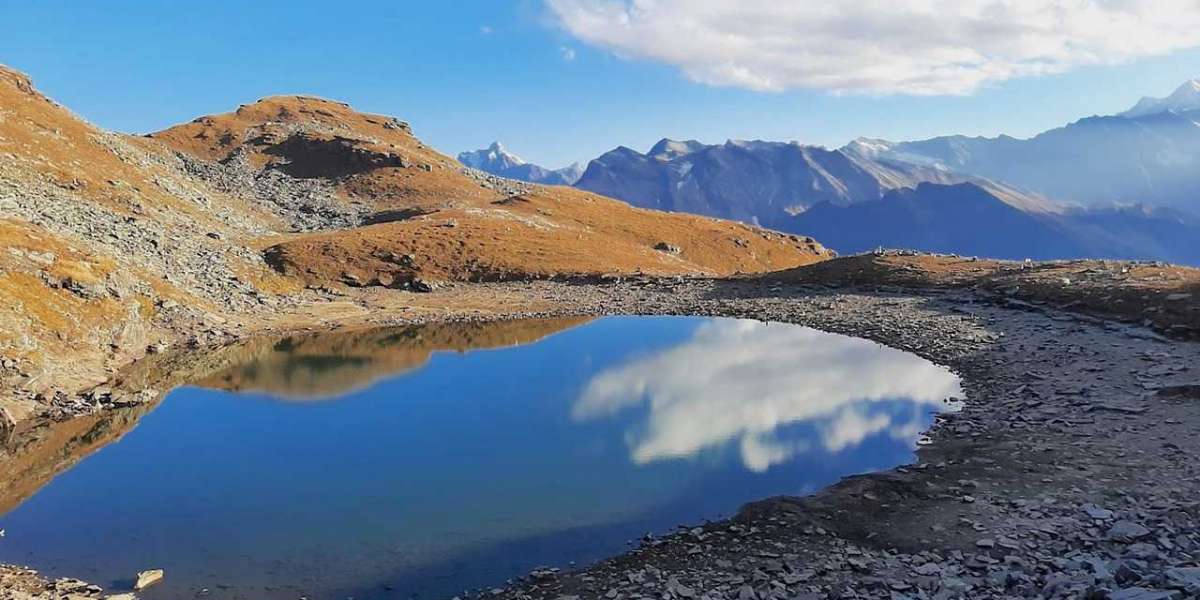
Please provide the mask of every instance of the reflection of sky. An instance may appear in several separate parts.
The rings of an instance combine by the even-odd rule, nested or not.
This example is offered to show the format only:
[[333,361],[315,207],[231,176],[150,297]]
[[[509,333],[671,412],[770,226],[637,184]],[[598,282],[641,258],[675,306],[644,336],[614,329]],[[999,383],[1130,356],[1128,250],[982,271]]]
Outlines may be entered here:
[[[435,354],[422,366],[317,404],[247,400],[271,396],[181,388],[119,441],[80,461],[0,521],[10,534],[0,542],[0,561],[30,564],[53,576],[74,575],[105,583],[152,566],[166,568],[169,578],[146,598],[190,597],[187,587],[226,584],[246,598],[294,598],[301,595],[279,584],[298,583],[313,597],[451,596],[467,587],[493,585],[541,564],[592,560],[621,551],[627,540],[685,523],[729,515],[745,502],[775,495],[812,492],[846,475],[894,466],[912,458],[912,442],[940,399],[958,391],[950,374],[919,359],[865,342],[791,326],[695,318],[609,317],[514,348]],[[395,592],[380,592],[382,581],[394,586]]]
[[[578,422],[599,419],[643,405],[647,407],[646,417],[627,431],[633,462],[640,464],[693,455],[735,441],[745,468],[760,472],[816,445],[833,454],[854,447],[870,435],[885,432],[900,439],[914,440],[922,426],[920,417],[899,419],[888,411],[871,409],[873,403],[899,399],[938,408],[945,399],[960,395],[958,380],[951,372],[916,356],[866,341],[798,327],[749,321],[719,320],[700,325],[691,339],[677,346],[601,372],[589,381],[571,413]],[[813,421],[819,434],[817,439],[788,439],[776,433],[784,425]]]

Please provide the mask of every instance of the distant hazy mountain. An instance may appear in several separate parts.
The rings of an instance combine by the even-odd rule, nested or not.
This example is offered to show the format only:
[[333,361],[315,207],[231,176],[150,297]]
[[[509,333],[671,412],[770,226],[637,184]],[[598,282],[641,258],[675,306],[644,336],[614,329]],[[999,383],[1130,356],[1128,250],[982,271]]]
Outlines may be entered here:
[[571,185],[577,181],[585,168],[577,163],[561,169],[551,170],[528,162],[509,152],[498,142],[494,142],[488,148],[459,154],[457,158],[464,165],[507,178],[537,183],[556,185]]
[[1118,115],[1128,118],[1133,118],[1165,112],[1174,112],[1179,113],[1200,110],[1200,79],[1193,79],[1180,86],[1176,91],[1166,98],[1160,98],[1144,97],[1132,108]]
[[785,230],[795,215],[824,201],[838,206],[878,199],[891,188],[915,185],[922,181],[954,182],[966,179],[946,171],[907,163],[859,159],[844,152],[794,143],[754,141],[731,141],[717,145],[706,145],[699,142],[662,139],[645,154],[626,147],[619,147],[591,161],[575,186],[620,199],[641,207],[706,215],[739,220]]
[[1108,208],[1060,208],[1014,205],[1009,199],[973,183],[947,185],[923,183],[914,188],[892,190],[878,200],[846,206],[823,203],[796,217],[792,227],[818,239],[827,246],[846,254],[882,247],[894,247],[1010,259],[1112,258],[1161,260],[1200,265],[1200,219],[1168,209],[1149,209],[1142,207]]
[[[562,176],[577,187],[623,200],[636,206],[739,220],[783,231],[811,235],[838,251],[849,252],[891,246],[1004,258],[1047,258],[1094,257],[1159,259],[1200,265],[1200,80],[1192,80],[1162,99],[1146,98],[1121,115],[1089,117],[1027,139],[950,136],[906,142],[862,138],[838,149],[768,141],[733,141],[711,145],[696,141],[663,139],[644,154],[623,145],[591,161],[579,177]],[[512,178],[546,182],[547,170],[525,163],[495,143],[490,149],[459,155],[464,163]]]
[[1200,81],[1189,81],[1169,97],[1161,99],[1146,98],[1121,115],[1089,117],[1025,140],[1002,135],[996,138],[949,136],[919,141],[894,143],[882,140],[860,139],[846,146],[842,151],[873,160],[885,160],[942,169],[998,180],[1064,202],[1090,206],[1107,206],[1116,203],[1171,207],[1200,215]]
[[[740,220],[788,232],[810,235],[839,252],[856,252],[883,246],[1015,259],[1093,257],[1150,259],[1200,264],[1200,216],[1190,212],[1200,205],[1200,128],[1193,120],[1198,113],[1169,110],[1135,117],[1093,117],[1030,139],[950,137],[914,142],[861,139],[836,150],[783,142],[731,141],[716,145],[663,139],[645,154],[622,146],[593,160],[575,186],[645,207]],[[1185,106],[1178,92],[1169,106]]]

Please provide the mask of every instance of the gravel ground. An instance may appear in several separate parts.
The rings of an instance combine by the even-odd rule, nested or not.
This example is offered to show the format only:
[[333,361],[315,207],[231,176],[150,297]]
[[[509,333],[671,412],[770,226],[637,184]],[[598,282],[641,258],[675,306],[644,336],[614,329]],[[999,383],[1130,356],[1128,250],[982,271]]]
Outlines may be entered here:
[[[701,314],[790,322],[875,340],[946,365],[962,376],[967,398],[963,411],[941,417],[913,465],[849,479],[810,497],[763,499],[729,521],[707,523],[639,541],[632,552],[576,571],[537,570],[525,578],[467,595],[491,598],[727,598],[741,600],[816,598],[1102,598],[1143,600],[1200,597],[1200,502],[1197,459],[1200,440],[1190,435],[1200,422],[1200,344],[1168,340],[1148,330],[967,291],[918,293],[839,290],[747,281],[629,281],[606,285],[574,285],[549,282],[452,286],[427,297],[443,297],[449,306],[466,296],[508,298],[504,306],[490,312],[444,310],[434,318],[466,319],[577,314]],[[0,598],[68,597],[47,587],[42,591],[0,590]],[[376,311],[368,322],[381,325],[416,320],[413,315]],[[96,597],[86,589],[75,597]]]
[[738,517],[644,540],[628,554],[573,573],[537,570],[524,580],[477,594],[493,598],[788,598],[1103,598],[1144,600],[1200,596],[1200,501],[1196,458],[1200,444],[1190,433],[1200,422],[1200,345],[1167,340],[1145,329],[964,293],[917,295],[833,292],[785,286],[711,282],[680,284],[645,292],[614,285],[605,312],[734,316],[796,323],[875,340],[951,367],[963,377],[967,400],[964,411],[940,419],[914,465],[846,480],[810,498],[772,498],[746,507]]

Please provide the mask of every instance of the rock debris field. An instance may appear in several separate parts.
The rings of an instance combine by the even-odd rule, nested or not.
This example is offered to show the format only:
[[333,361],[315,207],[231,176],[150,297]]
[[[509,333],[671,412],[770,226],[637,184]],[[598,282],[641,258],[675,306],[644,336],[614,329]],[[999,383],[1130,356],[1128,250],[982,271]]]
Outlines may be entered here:
[[[812,598],[1080,598],[1146,600],[1200,597],[1200,501],[1195,430],[1200,421],[1200,344],[1169,339],[1144,328],[968,291],[841,290],[758,281],[627,280],[602,286],[543,282],[459,285],[439,292],[451,295],[469,289],[471,293],[528,299],[528,305],[554,307],[534,313],[514,312],[503,317],[615,314],[687,314],[736,317],[794,323],[877,341],[948,366],[963,378],[964,409],[941,415],[912,464],[889,471],[852,477],[810,497],[763,499],[727,521],[688,525],[672,533],[632,540],[630,552],[590,566],[552,565],[484,590],[464,590],[462,598],[654,598],[754,600]],[[74,582],[46,583],[25,572],[36,583],[3,591],[3,598],[69,597],[55,587],[64,584],[75,597],[101,597],[102,593]],[[380,325],[404,320],[380,317]]]
[[673,534],[634,541],[630,553],[581,570],[538,569],[523,579],[471,594],[481,598],[721,598],[743,600],[843,598],[1082,598],[1140,600],[1200,597],[1200,501],[1195,430],[1200,421],[1200,345],[1168,340],[1146,329],[960,292],[926,294],[850,293],[736,282],[650,286],[640,293],[612,294],[616,312],[704,314],[792,322],[878,341],[949,366],[963,377],[966,399],[963,411],[942,415],[912,466],[848,479],[809,498],[773,498],[748,506],[733,520],[684,527]]

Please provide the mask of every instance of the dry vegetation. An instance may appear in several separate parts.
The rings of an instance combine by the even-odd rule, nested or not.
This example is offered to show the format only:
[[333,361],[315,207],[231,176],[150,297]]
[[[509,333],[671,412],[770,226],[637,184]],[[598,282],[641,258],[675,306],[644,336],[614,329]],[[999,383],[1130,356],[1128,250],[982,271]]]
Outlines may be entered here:
[[241,152],[255,169],[279,169],[299,179],[331,179],[344,201],[360,208],[370,226],[317,233],[288,241],[269,249],[273,264],[284,273],[297,275],[309,284],[342,283],[389,286],[419,278],[438,280],[492,280],[636,273],[709,276],[766,271],[809,263],[831,255],[815,241],[707,218],[637,209],[615,200],[565,187],[519,186],[512,189],[483,185],[453,160],[429,149],[413,136],[407,124],[387,117],[361,114],[340,103],[305,97],[272,97],[240,108],[234,113],[202,118],[151,136],[177,149],[207,160],[228,160]]
[[[483,176],[424,145],[402,120],[360,113],[339,102],[299,96],[266,98],[227,114],[204,117],[150,136],[136,137],[101,131],[37,92],[23,74],[0,66],[0,389],[13,392],[0,399],[0,425],[7,427],[46,408],[57,392],[73,393],[98,384],[151,350],[183,342],[202,345],[287,326],[329,321],[371,305],[431,307],[415,295],[386,289],[424,281],[516,279],[636,274],[705,276],[763,272],[810,263],[831,255],[813,241],[723,221],[635,209],[617,201],[567,188],[532,186]],[[377,293],[396,295],[379,303]]]
[[279,244],[268,251],[270,260],[285,273],[294,274],[309,283],[352,282],[393,284],[416,277],[435,280],[499,280],[632,274],[714,276],[759,272],[811,262],[825,256],[821,247],[798,238],[736,224],[691,216],[634,209],[609,199],[565,188],[551,188],[498,201],[493,208],[449,208],[415,218],[364,227],[356,230],[314,234]]

